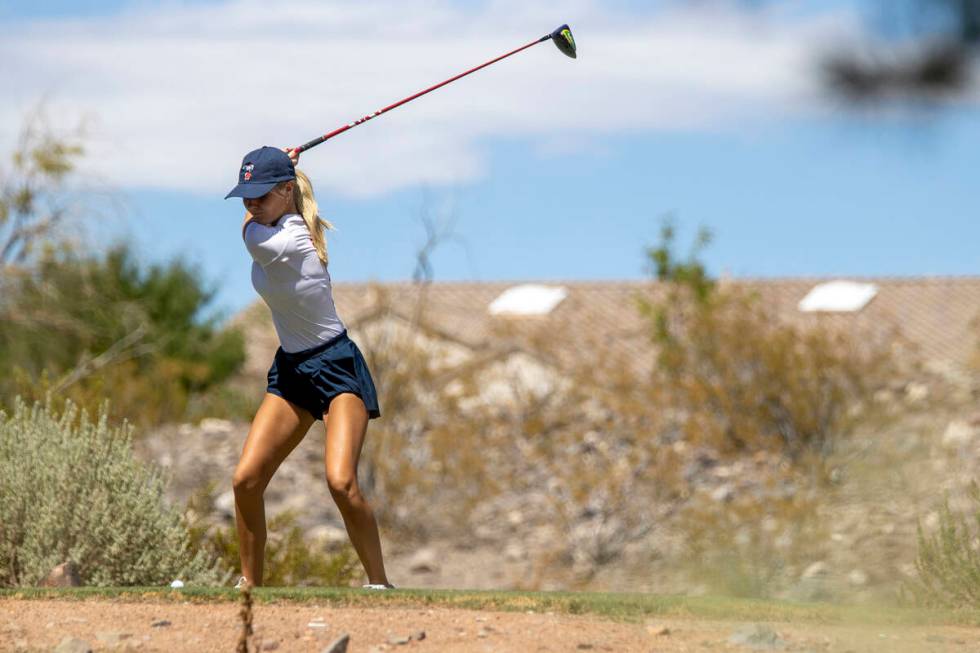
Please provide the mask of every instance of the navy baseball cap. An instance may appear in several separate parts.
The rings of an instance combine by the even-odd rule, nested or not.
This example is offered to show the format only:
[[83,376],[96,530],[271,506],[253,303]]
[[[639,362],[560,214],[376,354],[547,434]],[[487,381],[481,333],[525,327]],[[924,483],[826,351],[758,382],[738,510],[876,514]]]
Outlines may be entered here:
[[267,146],[263,146],[246,154],[242,161],[239,176],[239,183],[224,198],[238,197],[252,199],[260,197],[267,193],[280,182],[296,179],[295,168],[289,156],[281,149]]

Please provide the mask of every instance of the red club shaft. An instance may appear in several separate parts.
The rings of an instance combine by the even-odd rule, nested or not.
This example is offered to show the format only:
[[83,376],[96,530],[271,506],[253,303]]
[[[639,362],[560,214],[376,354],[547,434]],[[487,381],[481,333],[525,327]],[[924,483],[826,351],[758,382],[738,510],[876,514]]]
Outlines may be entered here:
[[463,77],[539,43],[549,39],[551,35],[547,35],[514,50],[455,76],[372,113],[299,146],[295,151],[300,153],[371,119]]

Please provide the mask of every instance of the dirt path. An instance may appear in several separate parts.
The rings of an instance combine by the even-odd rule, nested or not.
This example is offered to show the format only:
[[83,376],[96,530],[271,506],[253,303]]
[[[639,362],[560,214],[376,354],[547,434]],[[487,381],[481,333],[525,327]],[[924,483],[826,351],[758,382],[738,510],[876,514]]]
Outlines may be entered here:
[[[445,608],[340,608],[310,605],[257,605],[254,614],[255,633],[268,651],[319,653],[341,633],[350,633],[349,653],[432,651],[488,652],[633,651],[648,653],[773,650],[812,652],[963,652],[980,650],[980,629],[953,627],[852,627],[805,624],[769,624],[779,639],[776,643],[755,642],[758,647],[731,643],[731,636],[747,624],[703,620],[663,619],[640,624],[617,623],[592,617],[554,614],[476,611]],[[231,604],[130,603],[100,600],[64,601],[0,599],[0,651],[52,651],[66,636],[85,640],[93,650],[186,651],[233,651],[240,631],[239,606]],[[402,644],[394,643],[413,634],[417,636]]]

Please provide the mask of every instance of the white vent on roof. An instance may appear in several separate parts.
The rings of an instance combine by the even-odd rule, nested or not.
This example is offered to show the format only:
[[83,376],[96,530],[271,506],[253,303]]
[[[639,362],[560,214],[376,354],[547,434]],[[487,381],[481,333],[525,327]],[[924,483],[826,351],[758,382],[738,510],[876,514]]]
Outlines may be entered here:
[[861,310],[874,298],[878,291],[877,285],[847,281],[833,281],[816,285],[799,303],[798,307],[801,312],[856,312]]
[[492,315],[515,315],[520,316],[545,315],[551,312],[567,295],[567,289],[559,286],[548,286],[533,284],[525,284],[509,288],[499,295],[488,307],[488,312]]

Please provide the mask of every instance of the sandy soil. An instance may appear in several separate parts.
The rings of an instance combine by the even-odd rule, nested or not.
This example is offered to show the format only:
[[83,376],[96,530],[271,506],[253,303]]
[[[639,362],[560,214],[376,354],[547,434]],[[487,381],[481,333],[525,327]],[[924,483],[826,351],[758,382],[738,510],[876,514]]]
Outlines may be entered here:
[[[310,605],[256,605],[254,613],[255,638],[264,650],[319,652],[344,632],[350,635],[349,653],[392,651],[531,652],[560,651],[637,651],[645,653],[774,650],[813,652],[963,652],[980,650],[980,629],[954,627],[850,627],[807,624],[769,624],[781,639],[776,647],[753,648],[729,642],[733,634],[746,624],[719,621],[671,619],[651,620],[643,624],[618,623],[587,616],[532,613],[474,611],[445,608],[340,608]],[[51,651],[68,636],[86,641],[92,650],[187,651],[234,651],[240,633],[239,606],[232,604],[129,603],[99,600],[67,601],[0,599],[0,651]],[[395,642],[413,636],[406,644]]]

